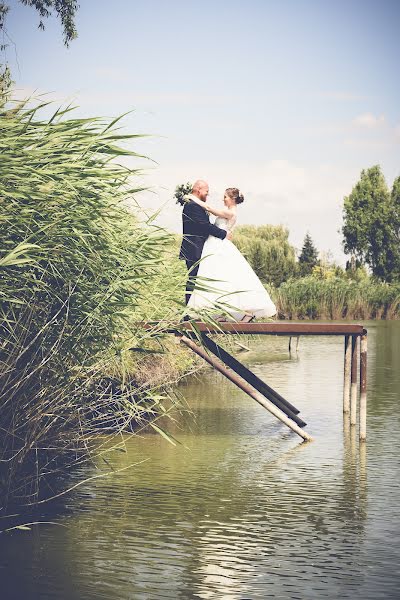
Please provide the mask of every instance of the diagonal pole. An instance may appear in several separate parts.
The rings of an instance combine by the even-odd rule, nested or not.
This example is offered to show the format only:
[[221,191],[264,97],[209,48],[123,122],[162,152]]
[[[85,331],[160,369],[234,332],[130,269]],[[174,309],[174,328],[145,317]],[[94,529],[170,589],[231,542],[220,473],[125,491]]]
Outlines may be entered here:
[[221,360],[254,388],[274,404],[301,427],[303,427],[307,424],[297,415],[300,411],[286,400],[277,392],[231,355],[207,336],[206,334],[202,334],[202,339],[205,345],[215,356]]
[[184,344],[201,357],[213,367],[236,385],[265,408],[272,414],[298,435],[306,441],[310,441],[312,440],[311,436],[302,429],[283,412],[245,381],[229,370],[206,352],[202,347],[197,345],[194,341],[185,336],[179,335],[180,342]]

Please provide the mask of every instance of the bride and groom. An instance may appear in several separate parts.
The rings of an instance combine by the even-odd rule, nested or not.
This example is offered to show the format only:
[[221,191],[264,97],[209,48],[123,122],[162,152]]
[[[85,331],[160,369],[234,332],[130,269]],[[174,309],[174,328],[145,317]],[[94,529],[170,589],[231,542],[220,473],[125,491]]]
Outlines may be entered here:
[[[276,314],[276,308],[263,285],[249,264],[231,240],[237,216],[237,206],[245,200],[237,188],[226,188],[224,195],[222,208],[216,208],[207,203],[209,187],[206,181],[198,180],[193,185],[191,194],[186,195],[182,216],[183,224],[183,237],[179,258],[185,261],[189,273],[186,288],[186,305],[197,312],[204,308],[216,308],[236,320],[248,321],[260,317],[270,317]],[[209,213],[217,217],[214,224],[210,222]]]

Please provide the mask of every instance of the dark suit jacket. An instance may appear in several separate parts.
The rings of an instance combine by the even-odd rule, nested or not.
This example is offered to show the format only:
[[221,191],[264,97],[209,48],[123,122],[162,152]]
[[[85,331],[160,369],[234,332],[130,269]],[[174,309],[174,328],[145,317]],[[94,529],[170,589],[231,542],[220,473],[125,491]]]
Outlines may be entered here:
[[226,238],[227,232],[210,223],[209,217],[205,210],[199,205],[193,201],[185,202],[182,215],[183,225],[183,238],[181,246],[179,258],[193,263],[199,261],[201,257],[204,244],[209,235],[222,239]]

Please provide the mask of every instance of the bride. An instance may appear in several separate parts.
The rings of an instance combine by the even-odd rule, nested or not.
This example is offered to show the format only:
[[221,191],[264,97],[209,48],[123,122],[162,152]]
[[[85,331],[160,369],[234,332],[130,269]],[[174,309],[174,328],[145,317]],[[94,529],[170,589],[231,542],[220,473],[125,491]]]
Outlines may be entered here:
[[[189,300],[188,307],[197,310],[204,308],[218,307],[236,320],[250,321],[254,318],[265,317],[272,317],[277,311],[275,306],[261,282],[245,258],[231,241],[209,236],[204,245],[195,288]],[[191,200],[197,203],[207,211],[217,217],[215,225],[228,231],[232,231],[236,222],[237,205],[243,202],[244,198],[237,188],[226,188],[224,196],[224,208],[218,209],[191,196]]]

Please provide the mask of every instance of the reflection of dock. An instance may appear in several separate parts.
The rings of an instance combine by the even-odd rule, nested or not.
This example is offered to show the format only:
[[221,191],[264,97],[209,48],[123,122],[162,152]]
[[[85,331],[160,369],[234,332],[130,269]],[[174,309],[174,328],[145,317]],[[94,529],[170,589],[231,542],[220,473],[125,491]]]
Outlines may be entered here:
[[356,426],[357,408],[357,375],[358,353],[360,356],[359,441],[366,440],[366,397],[367,341],[367,331],[362,325],[342,323],[325,323],[249,322],[212,322],[187,321],[174,325],[160,322],[144,324],[146,328],[175,334],[180,341],[255,400],[306,441],[312,439],[302,428],[307,424],[298,416],[299,411],[276,391],[265,383],[235,358],[207,336],[215,334],[245,335],[267,335],[295,337],[304,336],[344,336],[345,344],[344,363],[343,411],[346,416],[350,412],[350,426]]

